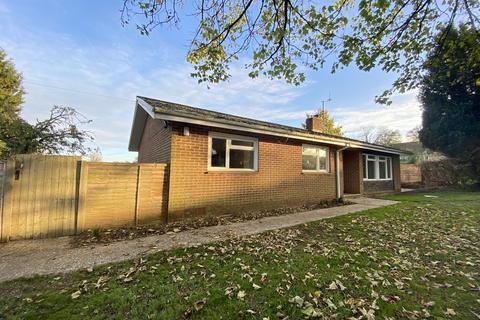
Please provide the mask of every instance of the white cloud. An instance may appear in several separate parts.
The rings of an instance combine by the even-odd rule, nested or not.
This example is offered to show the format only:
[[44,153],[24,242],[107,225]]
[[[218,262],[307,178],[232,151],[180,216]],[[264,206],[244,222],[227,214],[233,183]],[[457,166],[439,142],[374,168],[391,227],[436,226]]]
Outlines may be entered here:
[[190,66],[183,62],[174,65],[158,62],[158,56],[147,57],[140,55],[143,60],[140,64],[138,53],[128,47],[108,47],[79,45],[66,34],[37,34],[31,30],[21,31],[16,29],[11,33],[0,35],[3,46],[9,56],[14,59],[17,67],[24,75],[24,83],[27,93],[22,115],[28,120],[33,121],[47,116],[49,109],[54,105],[70,105],[94,122],[87,128],[94,133],[97,143],[101,149],[105,160],[132,160],[136,155],[127,151],[127,147],[133,114],[135,95],[143,95],[151,97],[269,121],[276,121],[303,118],[307,111],[299,111],[289,105],[303,93],[302,87],[293,87],[281,81],[272,81],[265,79],[250,79],[238,64],[232,67],[232,78],[229,82],[213,85],[208,89],[189,76],[191,71]]
[[395,130],[399,130],[404,136],[408,131],[421,124],[421,117],[422,113],[419,102],[416,100],[417,92],[413,91],[403,95],[394,97],[392,105],[386,106],[375,105],[368,107],[359,107],[358,109],[346,108],[337,108],[332,113],[338,123],[342,125],[347,136],[354,137],[358,137],[362,127],[384,127]]
[[[310,82],[296,88],[281,81],[273,81],[263,78],[250,80],[240,63],[231,67],[232,78],[228,82],[212,85],[210,89],[190,77],[191,67],[181,59],[172,56],[169,48],[162,44],[153,47],[151,51],[141,52],[125,43],[117,45],[91,45],[79,44],[68,35],[60,33],[47,33],[25,28],[17,28],[14,24],[0,23],[5,32],[0,33],[0,41],[9,56],[14,59],[17,67],[24,75],[27,94],[22,116],[31,121],[47,116],[50,108],[55,104],[72,106],[94,122],[88,128],[93,132],[106,160],[132,160],[137,154],[127,152],[127,147],[133,114],[135,95],[141,95],[267,121],[290,123],[303,123],[306,113],[313,112],[312,108],[296,105],[315,84]],[[389,107],[368,104],[353,108],[332,108],[331,113],[344,128],[349,136],[355,136],[362,126],[384,126],[405,132],[419,124],[421,114],[413,93],[400,97],[395,97],[394,104]]]

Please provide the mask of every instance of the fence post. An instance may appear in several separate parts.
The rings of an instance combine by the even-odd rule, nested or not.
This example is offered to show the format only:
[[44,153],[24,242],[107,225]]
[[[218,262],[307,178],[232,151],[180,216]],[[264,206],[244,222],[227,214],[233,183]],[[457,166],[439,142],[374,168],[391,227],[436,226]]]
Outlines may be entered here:
[[139,199],[139,195],[140,177],[141,165],[139,164],[137,164],[137,170],[136,187],[135,196],[134,219],[134,223],[136,227],[138,224],[138,217]]
[[84,231],[85,225],[85,219],[87,207],[86,206],[87,195],[88,179],[88,162],[84,161],[80,161],[79,169],[80,171],[78,185],[78,196],[77,203],[78,201],[75,228],[75,233],[77,234]]
[[3,199],[2,203],[3,207],[0,211],[1,214],[0,219],[0,242],[4,242],[8,241],[10,236],[11,220],[12,211],[13,191],[13,184],[15,176],[15,161],[9,160],[6,164],[6,169],[4,174]]

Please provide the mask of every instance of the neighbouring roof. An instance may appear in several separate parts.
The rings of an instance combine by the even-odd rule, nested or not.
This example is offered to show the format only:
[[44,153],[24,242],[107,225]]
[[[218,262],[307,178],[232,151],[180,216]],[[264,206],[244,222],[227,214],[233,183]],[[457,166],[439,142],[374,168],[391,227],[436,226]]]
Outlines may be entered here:
[[147,117],[169,121],[175,121],[230,129],[235,130],[274,135],[285,136],[301,140],[314,141],[339,145],[397,154],[410,153],[395,148],[369,143],[358,140],[327,134],[315,132],[305,129],[278,124],[209,110],[150,98],[146,97],[138,96],[136,106],[129,146],[129,151],[138,151],[141,138]]

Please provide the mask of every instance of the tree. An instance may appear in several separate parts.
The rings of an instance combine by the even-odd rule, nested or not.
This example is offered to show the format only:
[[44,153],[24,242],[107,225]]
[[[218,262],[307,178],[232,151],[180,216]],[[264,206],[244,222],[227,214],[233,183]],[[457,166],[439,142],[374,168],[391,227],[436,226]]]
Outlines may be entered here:
[[88,155],[88,160],[94,162],[101,162],[103,158],[102,155],[102,153],[99,147],[92,149]]
[[412,142],[418,142],[419,140],[419,136],[421,128],[421,126],[416,126],[416,127],[412,129],[407,132],[407,139]]
[[[7,59],[5,52],[0,47],[0,124],[5,127],[9,126],[17,118],[20,111],[20,107],[23,102],[23,97],[24,91],[22,85],[22,78],[21,74],[17,72],[12,61]],[[6,151],[7,147],[6,141],[0,138],[0,155]]]
[[336,127],[334,118],[330,116],[327,110],[323,109],[322,109],[317,112],[317,113],[313,115],[308,115],[307,113],[307,117],[316,117],[320,119],[321,119],[323,125],[322,126],[322,133],[339,136],[343,136],[342,126],[337,126]]
[[365,127],[361,127],[360,129],[360,133],[358,139],[369,143],[374,143],[375,139],[375,127],[371,126],[367,126]]
[[22,85],[22,77],[16,70],[12,61],[7,59],[4,51],[0,49],[0,158],[5,158],[17,154],[40,153],[50,154],[77,153],[84,155],[90,151],[88,143],[94,141],[91,133],[80,128],[81,126],[91,122],[71,107],[54,106],[51,110],[50,115],[47,119],[30,124],[20,117],[20,113],[24,92]]
[[78,154],[85,155],[92,150],[87,144],[93,141],[93,137],[90,132],[80,129],[80,126],[91,122],[73,108],[69,107],[54,106],[50,111],[50,115],[46,120],[38,121],[32,125],[19,117],[8,123],[4,122],[0,123],[0,140],[6,141],[6,147],[2,155],[4,157],[8,157],[17,154],[42,153],[45,154]]
[[7,59],[5,52],[0,47],[0,121],[10,121],[18,116],[23,99],[24,91],[22,85],[22,78],[21,74],[17,72],[12,61]]
[[450,157],[461,161],[469,165],[475,170],[477,180],[480,175],[480,35],[472,26],[462,25],[457,29],[449,29],[445,39],[437,39],[437,46],[429,56],[425,67],[428,73],[422,80],[420,91],[420,99],[423,110],[423,127],[420,132],[420,139],[424,146],[434,151],[439,151]]
[[376,128],[372,126],[367,127],[362,127],[359,139],[364,141],[370,143],[378,144],[388,146],[392,146],[393,144],[400,143],[402,140],[400,132],[397,130],[392,130],[384,127]]
[[305,80],[304,67],[316,70],[331,62],[331,71],[334,72],[353,63],[361,70],[368,71],[375,67],[398,74],[392,88],[376,98],[378,102],[388,103],[390,94],[394,91],[404,92],[417,86],[422,72],[422,54],[431,51],[435,45],[433,39],[436,34],[441,39],[457,21],[468,21],[475,30],[480,22],[478,15],[480,4],[478,0],[388,0],[332,0],[324,2],[297,0],[199,0],[195,1],[171,0],[124,0],[121,12],[121,21],[124,26],[133,22],[141,34],[148,35],[157,27],[167,24],[179,25],[182,18],[196,19],[196,27],[186,58],[195,67],[192,75],[200,82],[219,82],[229,78],[229,64],[247,55],[251,57],[245,66],[252,78],[263,74],[271,78],[284,78],[288,83],[299,84]]
[[376,136],[374,143],[387,146],[391,146],[394,144],[402,142],[402,138],[400,132],[397,130],[393,130],[386,128],[382,127],[377,131]]

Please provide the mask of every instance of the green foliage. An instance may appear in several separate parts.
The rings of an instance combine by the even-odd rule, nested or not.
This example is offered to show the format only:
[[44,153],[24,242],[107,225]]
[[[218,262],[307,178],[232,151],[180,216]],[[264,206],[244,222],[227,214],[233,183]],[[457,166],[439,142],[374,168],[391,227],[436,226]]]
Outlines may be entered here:
[[201,82],[219,82],[230,78],[229,65],[240,57],[248,56],[247,68],[251,77],[257,77],[261,74],[276,79],[280,78],[297,85],[305,81],[305,69],[317,70],[324,67],[327,62],[331,63],[331,73],[354,63],[361,70],[368,71],[376,67],[398,75],[391,89],[384,92],[376,101],[389,104],[389,96],[395,91],[402,92],[417,87],[422,71],[422,56],[434,48],[434,36],[455,24],[456,20],[469,21],[474,27],[478,26],[480,5],[478,0],[446,0],[439,3],[429,0],[372,0],[356,0],[305,1],[287,0],[265,1],[244,0],[240,1],[210,0],[198,1],[184,6],[183,0],[124,0],[121,19],[124,26],[133,20],[141,34],[147,35],[158,26],[171,23],[179,25],[182,16],[197,17],[197,26],[186,59],[193,64],[195,71],[191,74]]
[[39,121],[35,124],[30,124],[24,120],[19,115],[23,99],[22,76],[16,71],[12,62],[6,59],[4,51],[0,49],[0,159],[10,157],[16,154],[41,153],[53,154],[70,153],[77,153],[84,154],[88,153],[90,149],[86,144],[94,139],[88,131],[80,129],[80,125],[86,124],[90,122],[73,108],[67,107],[54,106],[51,110],[49,118]]
[[20,118],[10,122],[6,126],[5,123],[0,123],[0,140],[6,141],[6,147],[3,151],[2,157],[9,157],[18,154],[43,153],[44,154],[78,154],[85,155],[92,150],[87,143],[93,141],[92,135],[87,131],[81,129],[80,126],[92,122],[86,119],[73,108],[69,107],[55,106],[51,110],[50,115],[47,119],[40,121],[34,124],[30,124]]
[[8,60],[4,51],[0,47],[0,121],[10,121],[18,116],[23,99],[24,91],[22,85],[22,78],[21,74],[17,72],[12,61]]
[[456,29],[450,29],[444,38],[437,38],[437,45],[435,49],[429,56],[425,67],[428,73],[422,80],[420,98],[423,108],[423,128],[420,132],[420,139],[424,146],[432,150],[441,152],[450,157],[470,164],[476,173],[476,177],[480,177],[480,87],[479,83],[480,77],[480,36],[478,32],[470,27],[463,25]]
[[323,110],[319,110],[315,115],[312,115],[321,119],[323,124],[323,128],[322,132],[328,134],[339,136],[343,136],[342,126],[337,126],[336,127],[334,118],[330,116],[327,110],[321,109]]

